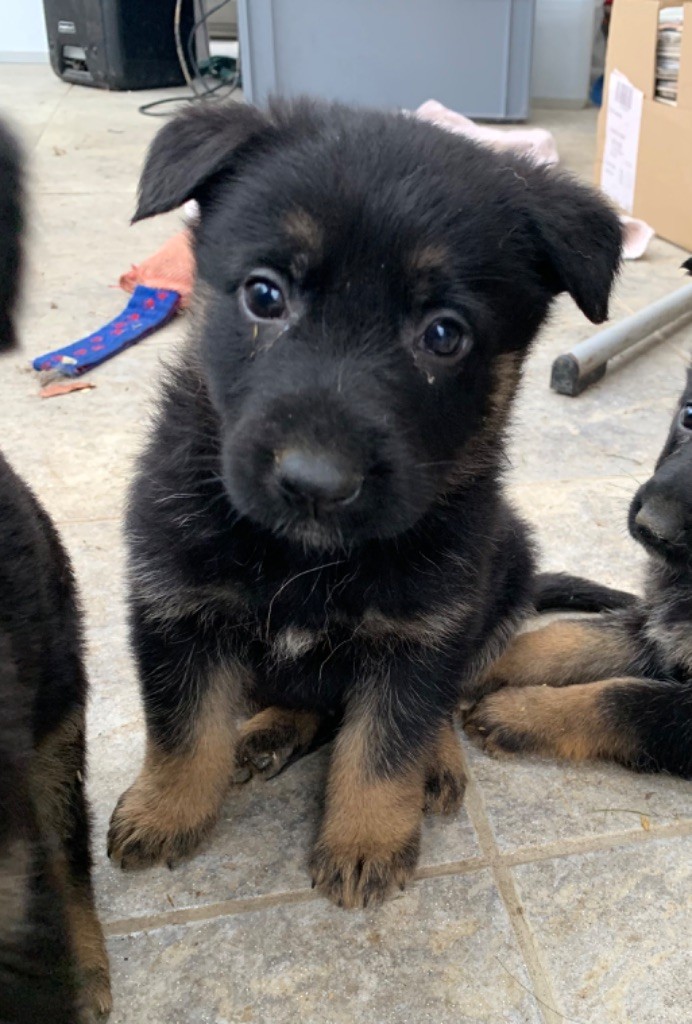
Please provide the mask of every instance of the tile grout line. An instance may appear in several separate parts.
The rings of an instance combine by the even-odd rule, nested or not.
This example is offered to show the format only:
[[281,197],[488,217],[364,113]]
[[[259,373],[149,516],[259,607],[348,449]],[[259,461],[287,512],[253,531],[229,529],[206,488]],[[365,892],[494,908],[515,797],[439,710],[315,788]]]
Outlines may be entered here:
[[[497,847],[480,800],[478,785],[468,772],[470,783],[466,806],[484,851],[482,856],[418,867],[413,880],[417,882],[470,874],[490,868],[493,872],[505,902],[509,899],[514,912],[520,920],[523,912],[509,871],[512,867],[566,858],[585,853],[596,852],[669,838],[684,837],[692,834],[692,822],[660,827],[654,831],[637,833],[633,831],[561,841],[537,848],[529,847],[502,854]],[[115,936],[173,925],[199,922],[276,907],[312,902],[321,898],[308,889],[282,893],[260,894],[244,898],[232,898],[195,907],[183,908],[135,917],[117,918],[103,924],[106,934]]]
[[258,910],[268,909],[278,906],[287,906],[318,901],[321,897],[310,889],[292,892],[261,895],[240,899],[231,899],[197,907],[183,908],[148,916],[117,919],[110,922],[103,922],[103,930],[106,936],[118,936],[156,929],[167,926],[209,921],[226,916],[233,916]]
[[[139,917],[117,918],[102,924],[106,935],[119,935],[137,931],[153,930],[165,926],[211,920],[224,916],[229,916],[299,903],[322,901],[323,897],[311,890],[306,889],[283,893],[261,894],[245,898],[224,900],[195,907],[182,908]],[[486,858],[480,857],[419,868],[416,872],[413,881],[423,881],[431,879],[470,874],[488,867]]]
[[620,847],[634,846],[654,842],[659,839],[682,838],[692,835],[692,820],[677,823],[652,827],[649,831],[643,829],[640,831],[630,830],[599,835],[571,838],[537,847],[522,847],[499,855],[499,863],[504,867],[510,868],[515,866],[572,857],[581,854],[595,853]]
[[460,743],[467,782],[465,801],[466,808],[477,835],[481,851],[487,859],[515,936],[531,986],[530,991],[536,1004],[538,1013],[544,1024],[561,1024],[566,1018],[559,1008],[550,977],[540,955],[539,950],[525,916],[523,907],[509,866],[504,864],[482,801],[481,791],[476,780],[464,747]]

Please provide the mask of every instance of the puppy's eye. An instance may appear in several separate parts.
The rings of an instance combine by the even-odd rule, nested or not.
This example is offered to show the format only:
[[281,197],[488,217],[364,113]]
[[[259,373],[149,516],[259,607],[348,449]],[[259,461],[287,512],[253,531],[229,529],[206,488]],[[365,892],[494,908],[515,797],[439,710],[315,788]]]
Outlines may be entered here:
[[281,318],[286,314],[287,306],[285,296],[280,286],[274,281],[268,278],[258,277],[251,277],[243,284],[243,301],[248,312],[255,318],[264,320]]
[[452,360],[461,358],[468,353],[472,344],[472,338],[470,333],[462,323],[452,318],[440,318],[431,322],[426,328],[420,339],[420,347],[429,353],[442,359]]
[[687,404],[681,408],[680,421],[682,427],[687,430],[692,430],[692,404]]

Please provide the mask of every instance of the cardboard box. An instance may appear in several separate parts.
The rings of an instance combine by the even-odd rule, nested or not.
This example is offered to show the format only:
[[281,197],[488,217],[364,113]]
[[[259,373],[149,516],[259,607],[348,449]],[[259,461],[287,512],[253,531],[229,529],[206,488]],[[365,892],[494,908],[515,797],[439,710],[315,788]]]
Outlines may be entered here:
[[[598,131],[598,152],[594,180],[627,212],[647,221],[660,236],[692,252],[692,0],[615,0],[610,26],[603,95]],[[655,97],[655,74],[659,11],[663,8],[681,5],[685,8],[680,59],[677,102],[673,106]],[[619,109],[613,92],[618,80],[618,72],[643,96],[634,93],[634,114],[641,108],[641,117],[622,121],[620,128],[628,137],[617,138]],[[628,142],[634,155],[630,182],[626,168]],[[620,178],[620,188],[613,186],[616,171]],[[625,107],[630,100],[624,92]],[[611,105],[614,115],[608,119]]]

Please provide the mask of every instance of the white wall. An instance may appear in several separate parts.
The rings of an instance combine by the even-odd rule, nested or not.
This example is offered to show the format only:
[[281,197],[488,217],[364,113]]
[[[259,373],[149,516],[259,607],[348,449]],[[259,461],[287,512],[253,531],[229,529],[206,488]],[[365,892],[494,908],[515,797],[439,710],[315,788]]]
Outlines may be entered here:
[[531,99],[569,106],[585,106],[588,95],[594,42],[602,15],[602,0],[536,0],[531,86]]
[[0,61],[46,61],[48,57],[48,48],[43,4],[41,0],[10,0],[2,5],[2,15],[0,23]]

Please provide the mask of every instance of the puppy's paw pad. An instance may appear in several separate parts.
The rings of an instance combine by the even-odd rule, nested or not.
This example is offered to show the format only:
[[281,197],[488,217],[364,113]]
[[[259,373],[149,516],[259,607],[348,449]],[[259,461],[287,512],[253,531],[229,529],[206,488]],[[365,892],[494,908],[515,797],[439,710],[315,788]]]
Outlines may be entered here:
[[466,785],[466,777],[462,771],[456,771],[449,768],[440,768],[428,772],[425,784],[425,803],[424,808],[426,813],[435,814],[451,815],[459,810],[462,804]]
[[419,839],[417,834],[402,846],[390,851],[381,851],[376,855],[365,855],[352,850],[339,852],[319,842],[311,855],[310,865],[313,887],[339,906],[347,909],[364,908],[381,904],[389,893],[396,889],[403,890],[407,881],[413,876],[418,859]]

